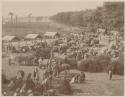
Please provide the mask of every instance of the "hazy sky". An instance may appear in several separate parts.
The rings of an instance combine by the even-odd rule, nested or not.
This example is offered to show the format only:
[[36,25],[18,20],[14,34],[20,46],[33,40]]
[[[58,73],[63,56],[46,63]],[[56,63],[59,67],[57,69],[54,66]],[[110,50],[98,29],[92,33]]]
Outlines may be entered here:
[[10,1],[6,1],[2,2],[2,14],[4,17],[8,17],[8,13],[11,12],[12,12],[17,15],[20,16],[26,16],[30,13],[32,13],[33,16],[49,16],[55,14],[59,12],[66,11],[75,11],[89,9],[94,9],[98,6],[102,6],[103,4],[103,2],[99,1],[98,2],[96,1],[97,2],[93,1],[94,2],[90,1],[87,2],[83,1],[84,2],[80,1],[76,1],[72,2],[70,1],[66,2],[62,1],[58,2],[60,1],[35,1],[36,2],[32,1],[33,2],[29,1],[31,2],[19,1],[21,2],[14,1],[8,2]]

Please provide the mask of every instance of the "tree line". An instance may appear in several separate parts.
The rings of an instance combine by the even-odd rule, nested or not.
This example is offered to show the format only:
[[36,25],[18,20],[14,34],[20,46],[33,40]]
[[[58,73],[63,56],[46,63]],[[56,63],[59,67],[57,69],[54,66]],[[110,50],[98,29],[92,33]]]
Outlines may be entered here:
[[51,19],[57,22],[69,25],[81,27],[86,27],[95,29],[96,28],[103,28],[109,30],[115,30],[123,32],[124,30],[124,2],[104,2],[103,5],[104,6],[98,7],[95,9],[78,11],[74,12],[64,12],[58,13],[55,15],[51,16]]

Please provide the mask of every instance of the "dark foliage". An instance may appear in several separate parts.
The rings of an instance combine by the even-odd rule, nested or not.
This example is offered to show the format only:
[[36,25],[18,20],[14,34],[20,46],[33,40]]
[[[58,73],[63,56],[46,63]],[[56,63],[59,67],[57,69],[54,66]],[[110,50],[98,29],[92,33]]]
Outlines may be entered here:
[[9,81],[3,73],[2,75],[2,84],[5,84],[9,82]]
[[73,68],[76,68],[77,66],[77,62],[75,58],[66,58],[65,61],[65,63],[70,65],[72,69]]
[[109,56],[105,56],[101,55],[102,56],[93,57],[86,60],[82,60],[77,64],[77,68],[82,71],[95,72],[101,72],[109,70],[108,69],[108,65],[112,65],[113,67],[113,73],[116,74],[124,75],[124,59],[123,55],[120,56],[118,60],[114,61],[111,60]]
[[114,74],[124,75],[124,54],[121,54],[121,55],[117,61],[113,61],[111,64],[114,66],[113,71]]
[[124,30],[124,2],[105,2],[102,7],[98,7],[97,9],[93,10],[89,10],[73,12],[62,12],[55,15],[50,18],[54,20],[57,22],[58,22],[74,26],[83,27],[90,27],[91,29],[91,31],[93,31],[97,28],[99,27],[104,28],[111,30],[117,30],[123,32]]
[[42,57],[40,58],[46,59],[50,58],[50,54],[51,50],[50,48],[40,48],[36,50],[34,54],[37,58]]

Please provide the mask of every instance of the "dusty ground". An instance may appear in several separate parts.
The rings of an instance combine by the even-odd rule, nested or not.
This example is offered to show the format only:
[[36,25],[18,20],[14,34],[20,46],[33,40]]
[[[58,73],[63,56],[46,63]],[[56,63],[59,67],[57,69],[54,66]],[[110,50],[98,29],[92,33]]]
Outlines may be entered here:
[[74,90],[75,90],[74,93],[74,95],[82,96],[83,95],[90,96],[94,95],[92,96],[120,96],[124,95],[124,78],[123,76],[113,75],[113,76],[112,80],[108,80],[108,77],[106,73],[86,73],[86,81],[82,84],[74,84],[72,85]]
[[[84,83],[80,84],[72,84],[73,91],[74,91],[72,95],[83,96],[83,95],[88,96],[108,96],[106,95],[111,96],[120,96],[124,95],[124,77],[122,76],[117,75],[113,75],[113,79],[112,80],[108,80],[108,77],[106,73],[85,73],[86,75],[86,81]],[[8,66],[4,64],[3,68],[6,72],[5,73],[8,77],[12,77],[12,76],[16,75],[16,71],[20,69],[20,70],[24,70],[26,73],[26,74],[33,71],[34,67],[28,66],[30,67],[26,66]],[[76,70],[71,70],[70,73],[79,72]],[[39,71],[41,72],[41,78],[44,70]]]

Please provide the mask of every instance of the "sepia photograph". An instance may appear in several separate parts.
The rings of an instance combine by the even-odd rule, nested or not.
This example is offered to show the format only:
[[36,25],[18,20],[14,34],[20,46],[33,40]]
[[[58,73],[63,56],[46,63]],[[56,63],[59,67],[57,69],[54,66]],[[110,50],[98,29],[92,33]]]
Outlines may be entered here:
[[2,62],[1,67],[1,96],[124,96],[124,26],[124,0],[117,1],[99,0],[86,0],[82,1],[78,0],[56,1],[46,0],[48,1],[40,0],[3,0],[0,2],[2,7],[1,14],[2,22],[1,29],[2,27],[1,34],[2,55],[1,58]]

